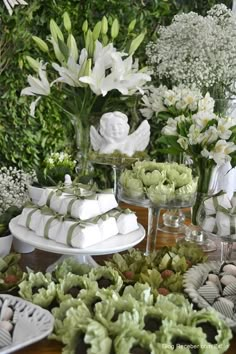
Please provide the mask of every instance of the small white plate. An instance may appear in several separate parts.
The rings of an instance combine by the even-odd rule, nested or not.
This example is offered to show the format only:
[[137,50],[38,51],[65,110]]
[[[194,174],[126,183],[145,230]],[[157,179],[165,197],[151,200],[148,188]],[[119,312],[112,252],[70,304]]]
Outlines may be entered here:
[[18,225],[17,221],[19,217],[19,215],[10,221],[9,227],[11,232],[13,236],[20,240],[29,244],[41,250],[47,251],[60,254],[65,254],[74,255],[79,254],[94,255],[98,255],[109,254],[122,251],[130,248],[142,241],[145,236],[145,230],[142,225],[139,224],[139,228],[137,230],[124,235],[119,234],[108,239],[104,241],[83,249],[75,248],[38,236],[32,231],[24,227]]
[[12,344],[8,346],[4,347],[0,349],[0,353],[5,354],[12,353],[36,342],[48,336],[52,332],[54,324],[54,318],[50,312],[38,306],[17,297],[6,294],[0,294],[0,300],[4,301],[8,299],[8,305],[11,306],[14,312],[13,316],[16,320],[12,338]]
[[[188,295],[193,302],[196,303],[199,308],[212,308],[212,306],[198,293],[198,289],[202,286],[207,274],[211,271],[218,272],[222,263],[219,261],[212,261],[210,262],[204,263],[196,265],[189,269],[184,275],[183,282],[184,290]],[[236,322],[232,319],[225,316],[219,312],[217,312],[220,318],[222,318],[229,327],[236,333]]]

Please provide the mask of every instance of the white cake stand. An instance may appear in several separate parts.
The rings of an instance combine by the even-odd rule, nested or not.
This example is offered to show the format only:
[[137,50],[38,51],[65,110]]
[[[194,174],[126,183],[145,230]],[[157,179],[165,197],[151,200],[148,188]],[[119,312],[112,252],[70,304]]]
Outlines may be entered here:
[[83,249],[75,248],[38,236],[31,230],[22,226],[18,225],[18,221],[19,215],[10,221],[9,228],[13,236],[19,240],[27,243],[33,246],[38,249],[45,251],[63,255],[61,258],[47,269],[48,271],[52,271],[56,265],[69,256],[73,256],[79,263],[86,263],[96,268],[97,264],[91,256],[98,255],[103,255],[115,253],[123,251],[128,249],[134,246],[143,240],[145,236],[145,230],[142,225],[139,224],[139,228],[134,231],[124,235],[119,234],[108,239],[104,241],[94,245]]

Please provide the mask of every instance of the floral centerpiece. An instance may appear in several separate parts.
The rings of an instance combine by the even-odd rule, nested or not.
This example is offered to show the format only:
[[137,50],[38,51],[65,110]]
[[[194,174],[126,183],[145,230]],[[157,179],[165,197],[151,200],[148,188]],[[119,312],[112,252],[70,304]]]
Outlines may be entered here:
[[[65,13],[63,18],[66,34],[65,36],[54,20],[49,21],[51,34],[48,39],[54,50],[49,49],[48,44],[37,36],[33,38],[43,53],[47,55],[46,63],[27,56],[28,62],[37,73],[37,77],[29,75],[28,82],[30,86],[22,90],[21,94],[34,96],[38,97],[31,105],[31,114],[34,114],[35,107],[42,96],[48,96],[68,114],[75,131],[76,146],[78,151],[77,157],[80,161],[82,171],[86,171],[88,151],[90,145],[89,136],[90,125],[94,123],[94,113],[106,110],[104,106],[108,104],[108,98],[116,97],[116,103],[123,95],[123,99],[140,91],[142,86],[152,78],[146,73],[139,70],[138,60],[133,60],[133,55],[146,34],[142,33],[130,41],[130,46],[124,45],[120,52],[115,46],[114,42],[119,32],[119,21],[114,20],[109,31],[108,22],[105,16],[95,26],[93,30],[89,29],[86,20],[83,26],[83,32],[81,37],[76,40],[72,33],[69,15]],[[128,37],[132,31],[131,26],[128,30]],[[78,47],[83,41],[82,50]],[[49,75],[52,81],[47,80]],[[53,93],[57,92],[57,96]]]
[[37,181],[40,185],[47,186],[55,186],[60,182],[64,182],[65,175],[67,174],[73,177],[75,174],[76,161],[74,161],[71,155],[65,152],[52,152],[50,155],[46,156],[42,164],[43,169],[37,171]]
[[[174,86],[170,89],[163,85],[157,87],[151,86],[146,89],[142,99],[142,107],[140,110],[142,115],[150,121],[152,138],[151,141],[151,155],[157,156],[159,145],[158,139],[162,135],[161,130],[166,124],[168,118],[173,118],[183,115],[187,117],[198,112],[208,110],[212,111],[214,106],[214,101],[207,92],[204,97],[196,87],[189,87],[182,85]],[[172,152],[175,152],[177,156],[174,158],[179,162],[184,162],[182,154],[173,147]]]
[[162,130],[162,136],[158,141],[165,145],[164,152],[177,153],[183,152],[192,158],[194,167],[198,176],[198,190],[199,194],[193,210],[193,223],[196,223],[196,218],[198,209],[204,194],[208,194],[211,180],[212,172],[215,166],[220,166],[229,161],[233,167],[236,165],[236,120],[229,117],[223,117],[215,114],[211,109],[202,111],[186,116],[182,114],[174,119],[170,117]]
[[218,4],[208,11],[205,17],[193,12],[175,15],[170,26],[160,28],[159,37],[156,43],[153,42],[148,44],[146,51],[148,58],[148,62],[153,71],[153,75],[162,82],[166,82],[169,88],[175,85],[184,84],[190,86],[194,84],[204,93],[209,92],[213,98],[222,98],[231,97],[235,90],[236,64],[236,17],[234,13],[223,4]]

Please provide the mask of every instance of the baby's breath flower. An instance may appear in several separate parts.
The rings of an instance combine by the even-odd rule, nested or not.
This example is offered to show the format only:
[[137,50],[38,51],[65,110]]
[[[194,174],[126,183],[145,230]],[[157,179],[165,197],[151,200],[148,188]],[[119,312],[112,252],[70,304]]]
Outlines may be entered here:
[[158,39],[156,43],[152,42],[148,44],[146,51],[148,58],[148,64],[157,78],[169,82],[171,86],[175,85],[184,84],[190,86],[194,84],[204,92],[210,91],[212,94],[225,96],[225,89],[233,90],[235,85],[236,69],[236,15],[223,4],[217,4],[209,11],[205,17],[193,12],[176,15],[173,20],[170,26],[165,27],[161,27]]
[[32,183],[35,178],[34,174],[27,173],[15,167],[8,167],[10,168],[4,167],[0,167],[0,189],[1,193],[0,198],[0,214],[6,211],[10,206],[14,206],[21,207],[29,198],[28,193],[27,186]]

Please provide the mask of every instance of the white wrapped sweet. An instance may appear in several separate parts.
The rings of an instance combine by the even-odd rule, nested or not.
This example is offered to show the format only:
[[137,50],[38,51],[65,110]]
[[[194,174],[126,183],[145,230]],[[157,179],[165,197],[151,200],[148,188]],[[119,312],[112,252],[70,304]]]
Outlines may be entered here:
[[216,231],[216,218],[212,216],[206,216],[202,223],[202,226],[203,230],[207,231],[208,232],[215,233]]
[[221,211],[218,211],[216,215],[217,234],[222,237],[224,237],[236,234],[236,215],[231,215]]
[[[37,227],[37,221],[39,221],[41,214],[40,210],[36,208],[29,207],[25,207],[24,209],[23,207],[22,213],[19,215],[18,220],[18,225],[23,226],[29,228],[33,230]],[[36,224],[35,226],[35,222],[36,220]]]
[[71,208],[70,215],[75,218],[78,218],[82,220],[86,220],[97,216],[101,214],[98,201],[95,196],[95,199],[76,199],[71,206]]
[[101,193],[97,194],[97,197],[100,210],[100,214],[106,213],[107,212],[118,206],[118,204],[113,193],[111,192],[112,193],[106,192],[108,193]]
[[234,193],[231,200],[232,207],[236,207],[236,192],[234,192]]
[[66,195],[62,194],[63,195],[58,195],[55,193],[54,192],[51,198],[50,197],[49,207],[53,210],[57,212],[59,212],[62,201],[66,198]]
[[231,203],[226,193],[221,194],[207,199],[204,201],[204,207],[206,215],[212,215],[216,214],[217,208],[219,206],[223,207],[223,208],[227,209],[231,208]]
[[117,223],[115,217],[108,217],[108,218],[104,220],[101,217],[98,221],[97,224],[100,230],[102,236],[102,240],[105,240],[109,238],[118,234],[118,228]]
[[139,228],[137,221],[137,217],[135,213],[131,212],[132,213],[121,213],[118,217],[116,221],[117,221],[117,226],[120,234],[126,234],[136,230]]
[[56,219],[55,220],[51,226],[50,224],[50,227],[48,231],[48,238],[55,241],[59,232],[60,232],[60,230],[62,222],[60,220]]
[[45,188],[41,195],[41,196],[37,204],[37,205],[41,206],[48,205],[49,207],[50,203],[50,200],[55,193],[55,189]]
[[100,231],[98,225],[90,223],[84,223],[83,225],[79,225],[79,223],[72,221],[63,221],[58,229],[59,231],[56,238],[57,242],[69,245],[73,247],[80,248],[85,248],[102,241],[102,236]]
[[55,216],[51,215],[41,214],[41,216],[40,221],[36,230],[35,231],[36,235],[40,236],[41,237],[48,238],[48,233],[50,228],[54,226],[57,220],[56,220]]
[[74,202],[72,201],[78,200],[73,196],[74,197],[67,195],[65,195],[64,198],[62,198],[59,210],[58,211],[59,214],[64,215],[70,214],[70,212],[71,204]]

